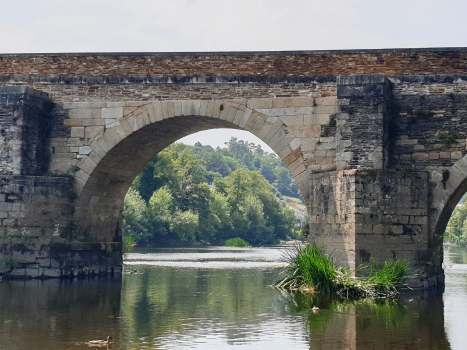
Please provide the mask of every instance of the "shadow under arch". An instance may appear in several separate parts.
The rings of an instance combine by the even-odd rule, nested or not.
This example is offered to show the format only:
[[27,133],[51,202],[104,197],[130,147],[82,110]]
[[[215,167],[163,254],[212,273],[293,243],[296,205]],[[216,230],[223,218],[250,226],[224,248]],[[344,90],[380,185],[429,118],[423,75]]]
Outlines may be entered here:
[[[79,170],[76,175],[75,189],[78,194],[75,209],[74,219],[78,226],[75,237],[78,241],[121,242],[121,224],[124,198],[133,181],[147,163],[166,147],[179,139],[196,132],[218,128],[229,128],[250,131],[271,147],[292,173],[307,204],[306,182],[309,178],[300,145],[301,139],[288,130],[282,118],[268,116],[278,110],[257,107],[268,107],[260,104],[262,99],[253,100],[254,106],[248,106],[247,102],[217,101],[181,101],[153,102],[139,108],[124,117],[111,127],[106,128],[104,133],[96,136],[90,145],[91,152],[78,163]],[[296,115],[292,106],[290,113]],[[211,103],[211,112],[208,111]]]

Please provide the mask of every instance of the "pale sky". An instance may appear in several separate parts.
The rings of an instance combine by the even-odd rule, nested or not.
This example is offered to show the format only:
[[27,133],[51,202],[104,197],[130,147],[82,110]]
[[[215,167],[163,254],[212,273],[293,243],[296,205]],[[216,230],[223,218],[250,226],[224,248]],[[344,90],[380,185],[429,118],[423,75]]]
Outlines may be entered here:
[[[467,1],[445,0],[289,0],[104,0],[0,0],[0,53],[106,52],[160,52],[302,50],[425,47],[458,47],[467,46]],[[189,143],[199,142],[222,146],[236,130],[219,130],[184,140]],[[262,143],[253,135],[245,132],[243,139],[257,143]]]

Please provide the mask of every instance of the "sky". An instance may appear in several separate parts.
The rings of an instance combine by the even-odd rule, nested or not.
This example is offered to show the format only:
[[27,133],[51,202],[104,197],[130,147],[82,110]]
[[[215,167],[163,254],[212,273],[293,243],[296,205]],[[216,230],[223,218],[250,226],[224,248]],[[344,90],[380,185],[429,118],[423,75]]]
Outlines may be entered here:
[[[209,51],[261,51],[388,48],[421,47],[467,47],[467,1],[447,0],[290,0],[101,0],[0,0],[0,53],[112,52],[186,52]],[[197,141],[215,146],[222,146],[234,134],[239,138],[257,143],[263,143],[250,133],[230,130],[219,130],[184,138],[184,142],[192,144]]]

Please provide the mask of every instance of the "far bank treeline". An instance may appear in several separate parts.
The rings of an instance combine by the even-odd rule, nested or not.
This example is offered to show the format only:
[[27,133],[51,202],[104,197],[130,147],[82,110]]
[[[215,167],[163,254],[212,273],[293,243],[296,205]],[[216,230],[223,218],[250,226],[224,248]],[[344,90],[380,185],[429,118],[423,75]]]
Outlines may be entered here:
[[267,153],[257,145],[232,138],[225,148],[214,149],[210,146],[174,144],[159,153],[142,171],[134,182],[125,199],[124,222],[124,239],[128,242],[136,241],[139,246],[168,246],[188,244],[198,242],[222,244],[229,238],[240,237],[252,244],[271,244],[295,235],[295,213],[277,200],[283,195],[300,198],[299,190],[288,169],[276,155]]

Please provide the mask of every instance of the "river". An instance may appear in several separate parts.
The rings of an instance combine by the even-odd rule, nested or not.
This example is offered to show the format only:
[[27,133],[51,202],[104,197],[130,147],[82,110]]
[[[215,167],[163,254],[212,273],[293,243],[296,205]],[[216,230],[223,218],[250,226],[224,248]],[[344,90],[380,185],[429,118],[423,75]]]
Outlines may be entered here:
[[[0,349],[14,350],[19,349],[88,349],[87,340],[104,339],[109,335],[114,338],[113,349],[220,349],[233,348],[270,350],[279,349],[467,349],[467,277],[467,250],[450,247],[445,251],[446,271],[446,289],[439,292],[406,293],[397,300],[343,300],[321,295],[307,296],[292,296],[269,287],[279,276],[283,247],[243,248],[209,247],[205,248],[139,249],[125,256],[125,272],[122,279],[50,280],[6,281],[0,283]],[[313,314],[310,310],[315,305],[321,309]]]

